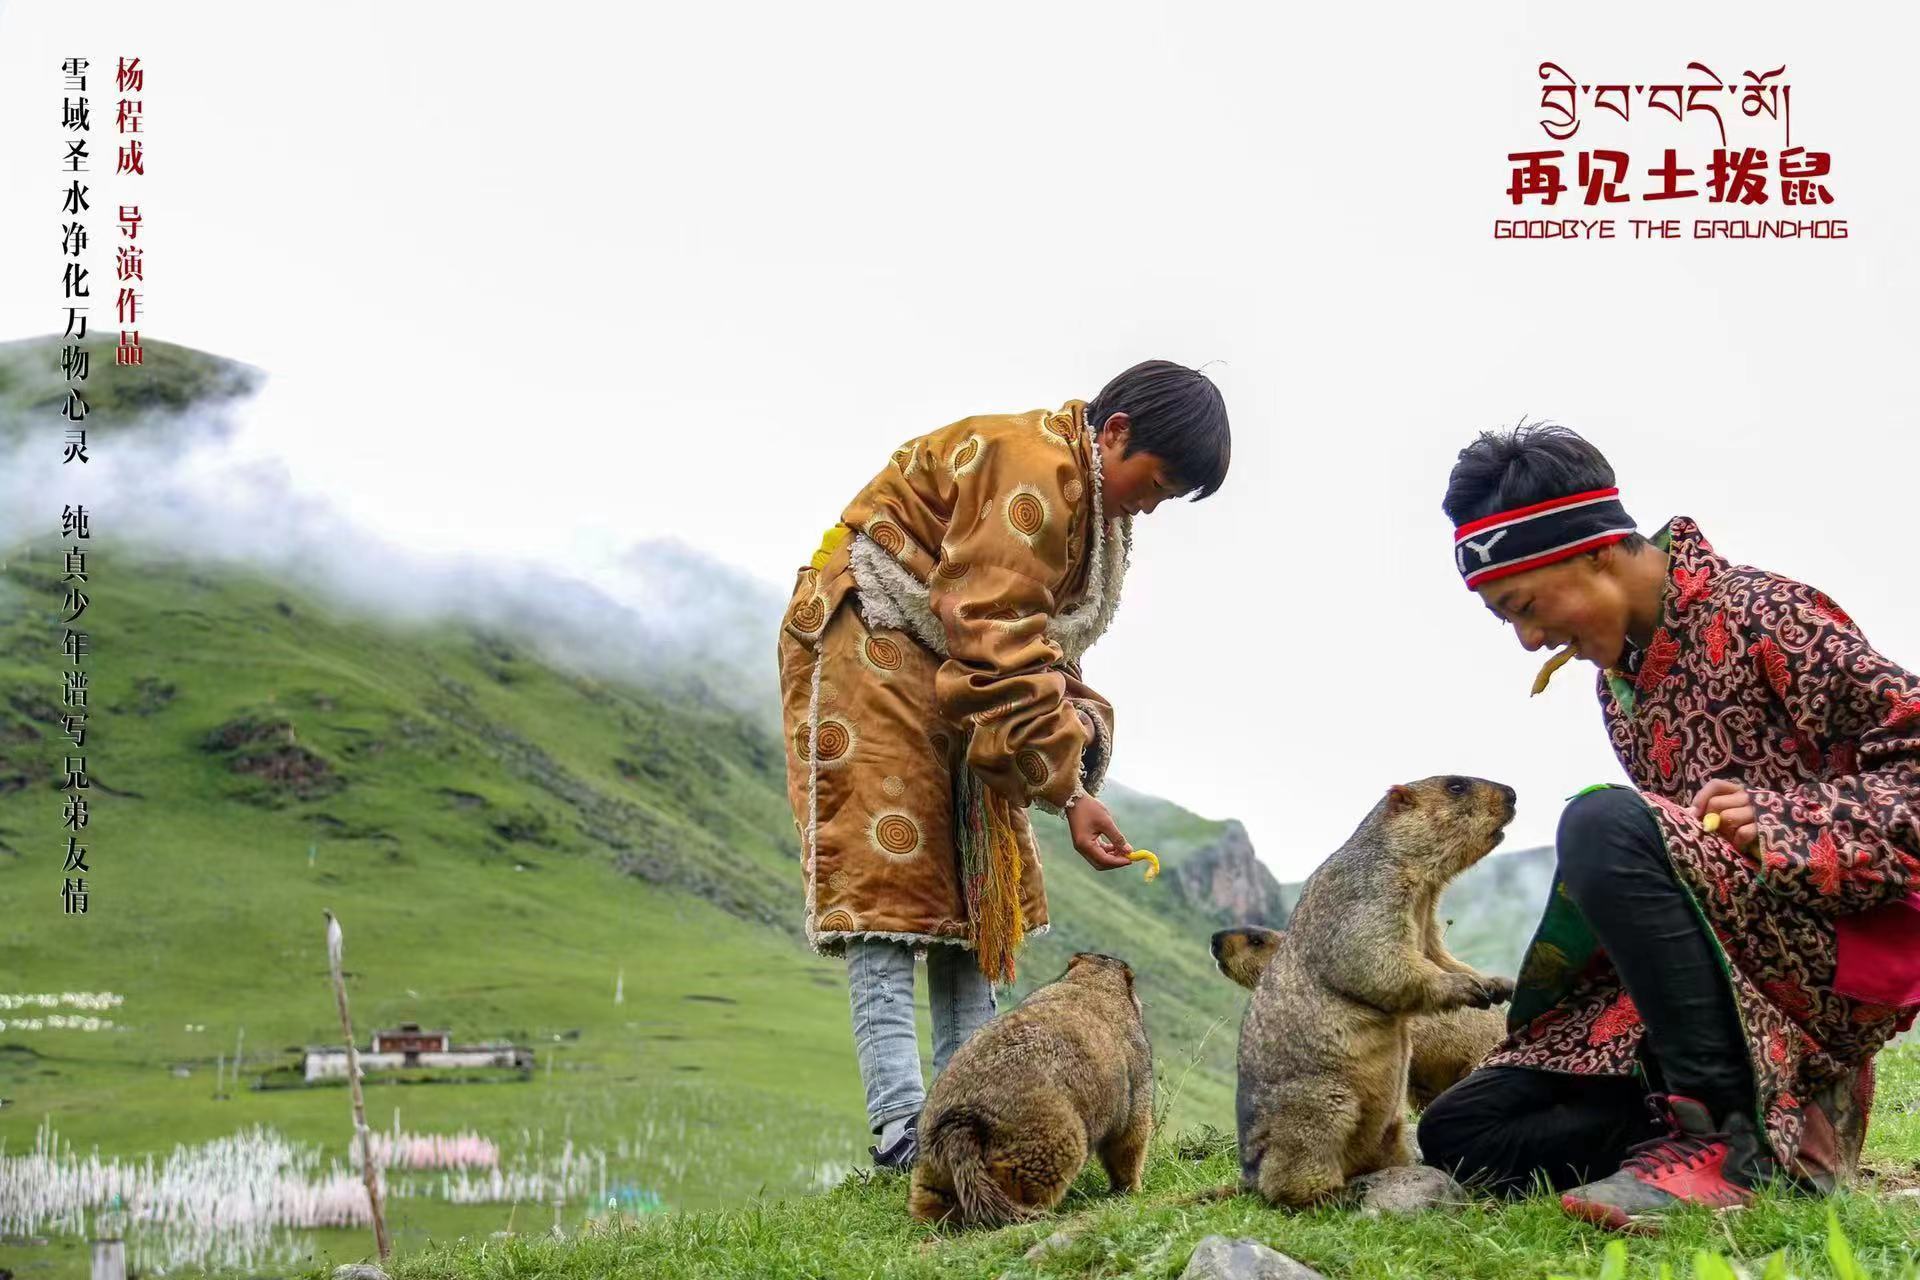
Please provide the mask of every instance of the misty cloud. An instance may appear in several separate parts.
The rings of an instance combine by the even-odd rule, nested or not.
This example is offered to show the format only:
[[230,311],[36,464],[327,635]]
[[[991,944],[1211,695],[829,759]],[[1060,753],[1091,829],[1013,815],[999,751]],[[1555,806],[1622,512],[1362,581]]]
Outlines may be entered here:
[[92,442],[89,463],[61,463],[63,430],[55,414],[41,431],[16,408],[0,426],[0,539],[9,554],[59,555],[61,510],[71,502],[87,507],[96,551],[110,562],[116,547],[134,548],[136,556],[255,572],[321,600],[341,614],[397,628],[467,625],[507,636],[561,668],[598,679],[695,689],[765,722],[778,723],[775,637],[783,597],[772,588],[671,538],[646,541],[559,565],[534,557],[428,553],[370,532],[296,474],[271,446],[280,399],[269,389],[253,397],[182,413],[149,414]]

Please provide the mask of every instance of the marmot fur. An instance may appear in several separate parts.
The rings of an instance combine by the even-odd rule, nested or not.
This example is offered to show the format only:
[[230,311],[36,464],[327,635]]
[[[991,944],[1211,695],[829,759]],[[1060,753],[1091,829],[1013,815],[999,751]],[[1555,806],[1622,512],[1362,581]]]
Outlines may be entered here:
[[[1414,1016],[1410,1022],[1410,1063],[1408,1077],[1408,1101],[1415,1110],[1424,1110],[1432,1101],[1480,1064],[1507,1036],[1506,1018],[1496,1010],[1468,1006],[1445,1013]],[[1212,952],[1222,974],[1252,991],[1279,943],[1281,931],[1254,926],[1241,926],[1217,931],[1212,938]]]
[[995,1017],[955,1052],[932,1087],[918,1124],[920,1150],[908,1193],[911,1216],[922,1221],[956,1220],[963,1225],[998,1225],[1030,1219],[1056,1207],[1092,1154],[1099,1157],[1115,1192],[1137,1190],[1153,1125],[1151,1052],[1131,969],[1116,957],[1079,952],[1059,980],[1037,989],[1015,1008]]
[[1405,1124],[1411,1021],[1419,1016],[1502,1003],[1514,992],[1511,980],[1480,974],[1445,951],[1435,910],[1446,884],[1496,846],[1514,814],[1515,792],[1504,785],[1470,777],[1442,776],[1390,788],[1343,846],[1313,873],[1253,992],[1238,1045],[1237,1126],[1243,1185],[1279,1205],[1303,1207],[1334,1197],[1352,1177],[1411,1160]]

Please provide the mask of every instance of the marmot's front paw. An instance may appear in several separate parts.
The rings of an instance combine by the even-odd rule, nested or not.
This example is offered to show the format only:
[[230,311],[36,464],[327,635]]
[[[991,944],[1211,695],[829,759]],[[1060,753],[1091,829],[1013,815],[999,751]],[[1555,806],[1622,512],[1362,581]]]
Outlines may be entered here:
[[1485,1009],[1510,998],[1514,989],[1511,980],[1472,973],[1449,974],[1448,995],[1444,1008],[1470,1007]]

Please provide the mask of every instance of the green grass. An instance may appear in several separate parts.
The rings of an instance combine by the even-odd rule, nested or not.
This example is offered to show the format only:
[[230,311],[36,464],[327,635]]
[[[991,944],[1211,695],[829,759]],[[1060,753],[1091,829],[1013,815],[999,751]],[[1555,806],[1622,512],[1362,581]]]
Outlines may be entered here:
[[[1254,1238],[1332,1277],[1468,1277],[1503,1280],[1597,1271],[1606,1242],[1597,1231],[1574,1223],[1547,1201],[1506,1208],[1482,1206],[1405,1220],[1367,1220],[1336,1210],[1285,1216],[1240,1199],[1219,1204],[1180,1204],[1179,1199],[1232,1172],[1230,1159],[1183,1166],[1164,1158],[1154,1166],[1141,1203],[1104,1204],[1094,1192],[1076,1192],[1059,1221],[973,1236],[941,1236],[906,1224],[900,1180],[843,1188],[817,1201],[685,1217],[577,1242],[524,1238],[437,1250],[400,1260],[390,1271],[399,1280],[427,1278],[752,1276],[917,1277],[1178,1277],[1199,1240],[1211,1234]],[[1753,1260],[1784,1248],[1803,1274],[1824,1275],[1826,1206],[1768,1202],[1726,1220],[1688,1214],[1656,1240],[1634,1242],[1632,1275],[1653,1276],[1659,1263],[1686,1269],[1698,1251],[1710,1249]],[[1896,1277],[1920,1246],[1920,1220],[1914,1211],[1854,1196],[1836,1205],[1856,1256],[1875,1276]],[[1023,1256],[1032,1245],[1061,1229],[1073,1236],[1070,1246],[1029,1263]]]
[[[1096,1168],[1085,1173],[1053,1219],[994,1231],[955,1231],[915,1225],[905,1214],[905,1178],[855,1174],[830,1193],[715,1212],[674,1214],[603,1232],[571,1229],[567,1240],[531,1235],[442,1245],[394,1260],[395,1280],[680,1276],[978,1278],[1002,1276],[1177,1277],[1198,1240],[1213,1234],[1257,1239],[1335,1278],[1470,1277],[1500,1280],[1600,1274],[1610,1236],[1565,1216],[1550,1197],[1508,1205],[1485,1202],[1405,1219],[1368,1219],[1338,1208],[1298,1214],[1276,1211],[1249,1197],[1199,1202],[1196,1195],[1238,1178],[1229,1134],[1156,1140],[1140,1195],[1110,1197]],[[1725,1254],[1753,1267],[1782,1250],[1798,1276],[1841,1276],[1826,1262],[1830,1208],[1865,1275],[1902,1278],[1920,1246],[1920,1201],[1855,1192],[1824,1200],[1771,1197],[1744,1211],[1717,1217],[1700,1210],[1678,1216],[1658,1237],[1634,1239],[1624,1275],[1654,1277],[1662,1263],[1687,1276],[1701,1251]],[[1870,1140],[1871,1164],[1892,1179],[1920,1169],[1920,1054],[1902,1048],[1883,1055],[1882,1086]],[[1029,1263],[1026,1250],[1058,1231],[1071,1236],[1070,1245]]]

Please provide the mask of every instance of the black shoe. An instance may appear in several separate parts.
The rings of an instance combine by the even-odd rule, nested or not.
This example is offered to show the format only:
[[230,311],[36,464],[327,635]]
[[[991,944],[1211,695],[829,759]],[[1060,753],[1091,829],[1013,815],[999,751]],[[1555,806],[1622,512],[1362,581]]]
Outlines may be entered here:
[[906,1171],[912,1168],[917,1158],[917,1123],[911,1119],[903,1132],[884,1152],[877,1147],[869,1147],[869,1153],[877,1169],[886,1170]]

